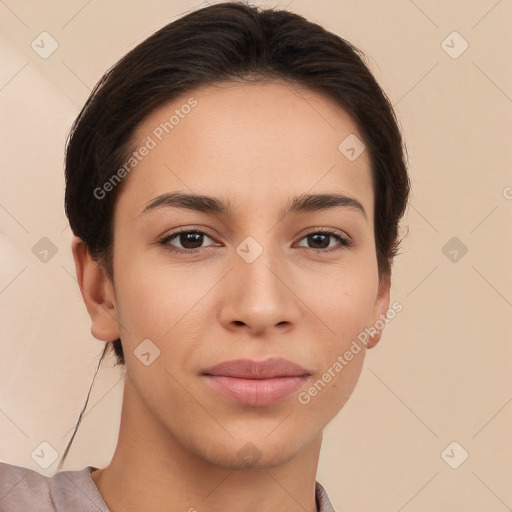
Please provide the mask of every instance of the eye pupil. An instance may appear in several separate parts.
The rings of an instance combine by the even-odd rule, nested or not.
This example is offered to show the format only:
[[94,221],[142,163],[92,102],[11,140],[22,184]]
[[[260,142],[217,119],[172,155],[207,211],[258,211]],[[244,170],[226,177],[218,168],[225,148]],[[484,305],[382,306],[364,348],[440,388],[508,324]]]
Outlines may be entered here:
[[[203,240],[202,241],[203,234],[198,232],[187,232],[180,234],[180,242],[184,248],[189,249],[199,248],[202,244]],[[189,246],[190,242],[192,245],[192,247]]]
[[[307,237],[311,240],[309,241],[313,240],[313,244],[318,243],[319,241],[319,237],[323,239],[323,244],[321,240],[320,243],[321,247],[312,247],[315,248],[325,248],[329,246],[329,236],[331,235],[319,233],[315,233],[315,234],[310,235]],[[328,241],[327,242],[327,243],[324,242]]]

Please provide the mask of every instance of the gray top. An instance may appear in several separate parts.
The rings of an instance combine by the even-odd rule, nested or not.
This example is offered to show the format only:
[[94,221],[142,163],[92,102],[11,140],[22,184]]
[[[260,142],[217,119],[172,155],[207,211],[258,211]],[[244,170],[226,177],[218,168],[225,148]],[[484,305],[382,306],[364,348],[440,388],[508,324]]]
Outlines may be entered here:
[[[91,477],[92,466],[88,466],[80,470],[72,470],[60,471],[49,477],[43,475],[32,469],[0,462],[0,512],[110,512]],[[327,493],[320,483],[316,481],[315,492],[317,507],[319,512],[335,512]]]

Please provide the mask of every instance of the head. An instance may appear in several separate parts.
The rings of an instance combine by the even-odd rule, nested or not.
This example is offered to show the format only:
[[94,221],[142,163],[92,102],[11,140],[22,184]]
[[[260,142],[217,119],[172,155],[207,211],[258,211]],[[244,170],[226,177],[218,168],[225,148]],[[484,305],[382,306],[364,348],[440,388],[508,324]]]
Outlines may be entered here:
[[[362,53],[345,40],[291,12],[252,7],[241,3],[222,3],[197,10],[165,26],[128,53],[100,79],[72,127],[67,143],[65,207],[74,236],[73,249],[81,291],[92,321],[92,334],[106,343],[102,358],[111,349],[128,377],[130,392],[165,429],[193,452],[217,464],[234,468],[237,449],[246,441],[258,446],[263,454],[259,464],[269,467],[287,459],[312,440],[343,406],[357,382],[366,350],[379,341],[379,334],[368,340],[354,357],[311,401],[287,399],[297,412],[273,436],[265,437],[282,418],[283,403],[268,407],[243,407],[215,394],[201,379],[205,368],[230,359],[280,356],[306,367],[314,384],[350,347],[359,334],[388,312],[392,262],[399,249],[399,222],[405,210],[410,187],[401,135],[391,104],[365,64]],[[238,441],[214,425],[204,437],[204,411],[193,401],[212,403],[218,420]],[[142,364],[139,346],[150,352],[151,365]]]

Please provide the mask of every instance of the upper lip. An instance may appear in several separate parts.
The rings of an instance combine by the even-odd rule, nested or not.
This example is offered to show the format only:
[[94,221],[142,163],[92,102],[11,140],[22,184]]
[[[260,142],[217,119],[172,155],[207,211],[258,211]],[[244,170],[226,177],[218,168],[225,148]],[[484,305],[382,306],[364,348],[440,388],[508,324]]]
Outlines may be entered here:
[[262,361],[258,361],[249,359],[239,359],[223,362],[211,367],[205,369],[202,373],[206,375],[224,376],[240,378],[255,379],[275,378],[279,377],[298,376],[310,375],[309,371],[297,364],[286,359],[278,357],[273,357]]

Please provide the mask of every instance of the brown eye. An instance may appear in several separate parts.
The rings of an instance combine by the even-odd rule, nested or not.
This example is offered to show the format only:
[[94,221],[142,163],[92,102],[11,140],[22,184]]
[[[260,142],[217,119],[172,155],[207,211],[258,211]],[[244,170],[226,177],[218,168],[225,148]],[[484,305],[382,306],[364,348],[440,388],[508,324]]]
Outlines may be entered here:
[[188,249],[195,249],[201,246],[203,242],[204,234],[199,232],[193,231],[195,232],[189,232],[181,233],[175,236],[182,246],[183,248]]
[[[337,232],[331,231],[318,231],[307,234],[302,240],[306,240],[309,245],[307,248],[316,252],[331,252],[331,250],[336,250],[341,248],[352,247],[353,243],[349,238],[344,236]],[[333,240],[338,243],[331,244]]]
[[[207,247],[202,247],[205,237],[212,240],[206,233],[198,230],[183,230],[166,237],[159,241],[159,244],[165,247],[168,252],[185,253],[203,252],[201,251]],[[181,246],[176,247],[171,241],[176,240]]]

